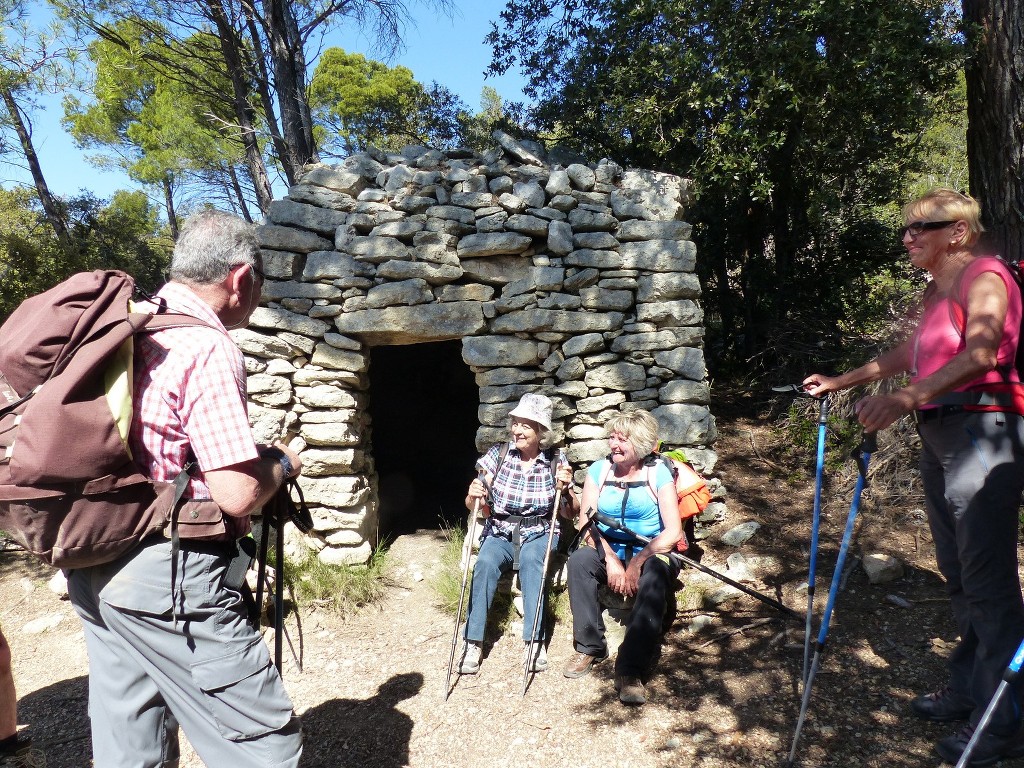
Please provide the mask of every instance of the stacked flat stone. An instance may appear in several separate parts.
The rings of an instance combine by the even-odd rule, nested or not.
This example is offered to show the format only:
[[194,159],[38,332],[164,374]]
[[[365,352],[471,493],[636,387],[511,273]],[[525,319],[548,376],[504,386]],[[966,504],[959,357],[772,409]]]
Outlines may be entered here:
[[[302,451],[304,495],[314,512],[321,560],[333,563],[366,562],[377,525],[376,477],[368,446],[367,379],[369,347],[462,339],[463,357],[479,385],[479,451],[505,437],[508,414],[524,392],[540,392],[555,400],[555,426],[581,481],[585,466],[607,454],[602,424],[612,413],[639,408],[654,413],[667,447],[683,447],[699,470],[711,474],[717,457],[709,447],[716,435],[703,352],[703,319],[690,225],[681,220],[690,197],[690,182],[669,174],[623,168],[611,161],[553,163],[542,147],[495,132],[496,148],[481,155],[462,150],[446,153],[413,145],[394,155],[374,150],[352,156],[338,166],[310,166],[282,200],[273,201],[266,222],[259,230],[267,281],[249,329],[231,332],[247,356],[251,418],[260,440],[288,434]],[[725,508],[720,502],[709,508],[707,519],[720,518]],[[711,482],[717,497],[725,495],[719,482]]]

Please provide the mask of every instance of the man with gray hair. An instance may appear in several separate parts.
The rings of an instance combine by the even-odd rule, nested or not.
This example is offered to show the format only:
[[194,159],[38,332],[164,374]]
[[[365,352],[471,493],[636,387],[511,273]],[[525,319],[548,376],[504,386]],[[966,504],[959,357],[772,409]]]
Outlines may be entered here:
[[300,457],[285,445],[257,446],[247,419],[244,360],[226,329],[244,327],[258,304],[263,281],[259,248],[253,226],[230,214],[208,210],[191,217],[182,229],[172,257],[170,280],[154,297],[165,308],[200,320],[203,324],[169,328],[136,337],[133,412],[129,443],[135,461],[152,480],[170,482],[191,467],[185,498],[214,501],[216,537],[182,538],[177,546],[161,534],[143,540],[137,548],[113,562],[69,572],[69,594],[84,627],[90,662],[89,708],[95,768],[164,768],[178,765],[178,724],[207,766],[297,767],[302,750],[300,724],[263,640],[250,623],[238,587],[228,583],[228,564],[237,551],[235,541],[249,531],[249,514],[269,500],[283,483],[301,472]]

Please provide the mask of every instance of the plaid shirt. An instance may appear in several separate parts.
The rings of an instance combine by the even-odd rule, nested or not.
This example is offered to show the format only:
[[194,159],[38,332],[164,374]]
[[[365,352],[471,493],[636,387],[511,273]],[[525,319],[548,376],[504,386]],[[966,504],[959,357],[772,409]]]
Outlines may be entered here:
[[152,480],[171,482],[194,456],[200,471],[194,472],[186,496],[198,499],[211,498],[203,473],[258,458],[258,452],[247,416],[244,358],[212,309],[184,285],[172,282],[165,285],[156,295],[166,301],[170,309],[204,321],[212,327],[194,326],[168,329],[137,336],[135,344],[133,418],[129,443],[134,458]]
[[[554,504],[555,490],[550,461],[542,450],[531,467],[523,473],[520,452],[515,446],[510,446],[499,472],[498,461],[502,443],[493,446],[477,463],[477,468],[483,470],[492,488],[491,501],[491,516],[487,518],[482,536],[495,535],[511,540],[514,524],[503,519],[509,515],[535,517],[535,521],[523,521],[520,529],[524,541],[540,533],[546,533]],[[562,451],[558,451],[558,466],[569,465]]]

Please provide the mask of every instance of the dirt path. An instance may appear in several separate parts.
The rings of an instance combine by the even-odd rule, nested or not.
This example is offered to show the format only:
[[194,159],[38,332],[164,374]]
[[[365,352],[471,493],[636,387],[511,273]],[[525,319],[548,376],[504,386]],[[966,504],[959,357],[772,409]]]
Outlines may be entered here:
[[[478,676],[461,678],[447,702],[442,697],[453,622],[434,607],[430,584],[442,546],[439,533],[426,531],[400,537],[392,547],[394,584],[385,603],[344,620],[317,610],[302,614],[302,671],[288,656],[284,679],[305,722],[304,767],[340,767],[529,766],[727,768],[779,765],[788,752],[799,703],[797,686],[802,660],[803,626],[746,597],[718,611],[705,611],[711,625],[693,634],[688,624],[699,612],[682,610],[666,639],[647,707],[632,710],[617,703],[607,662],[592,677],[567,681],[559,672],[572,650],[569,621],[557,625],[549,652],[550,670],[537,676],[525,698],[520,695],[522,642],[518,633],[506,632],[491,649]],[[869,586],[862,570],[854,570],[840,599],[799,752],[800,766],[938,766],[931,744],[950,729],[913,721],[906,706],[914,693],[942,683],[942,659],[954,637],[930,545],[916,518],[898,511],[873,509],[868,504],[858,541],[899,555],[908,566],[906,578],[889,585]],[[0,620],[13,645],[21,716],[46,754],[49,768],[78,768],[89,765],[90,743],[86,710],[87,664],[82,633],[70,605],[45,588],[49,572],[18,554],[0,554]],[[779,564],[752,586],[776,594],[802,614],[807,599],[798,589],[806,575],[810,489],[805,477],[782,476],[762,460],[772,454],[762,424],[739,418],[720,421],[720,470],[729,491],[730,516],[707,543],[706,563],[722,569],[732,549],[713,540],[729,526],[755,519],[763,528],[743,551]],[[849,500],[838,481],[823,517],[818,589],[822,608]],[[34,635],[25,626],[34,619],[60,616],[59,624]],[[899,607],[886,599],[892,593],[911,601],[911,608]],[[187,749],[182,766],[193,768],[203,763]]]

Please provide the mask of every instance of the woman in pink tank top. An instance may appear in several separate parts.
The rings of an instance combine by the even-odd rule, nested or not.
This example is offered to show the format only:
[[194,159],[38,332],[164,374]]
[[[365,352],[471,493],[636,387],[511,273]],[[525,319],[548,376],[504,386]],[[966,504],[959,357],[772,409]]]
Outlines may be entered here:
[[[862,397],[854,407],[866,433],[884,429],[902,416],[913,413],[922,443],[920,465],[929,521],[960,641],[948,662],[949,679],[935,691],[915,697],[909,704],[914,716],[937,722],[967,721],[965,727],[936,743],[936,750],[946,762],[957,764],[1024,633],[1024,608],[1017,571],[1018,512],[1024,480],[1024,389],[1014,368],[1021,318],[1021,297],[1016,281],[1000,259],[971,252],[982,231],[979,206],[973,198],[948,189],[936,189],[904,206],[901,239],[912,264],[931,275],[919,324],[909,339],[855,370],[833,377],[813,373],[804,380],[806,391],[817,396],[909,372],[909,383],[893,392]],[[969,765],[987,765],[1024,754],[1019,685],[1002,699],[972,754]]]

